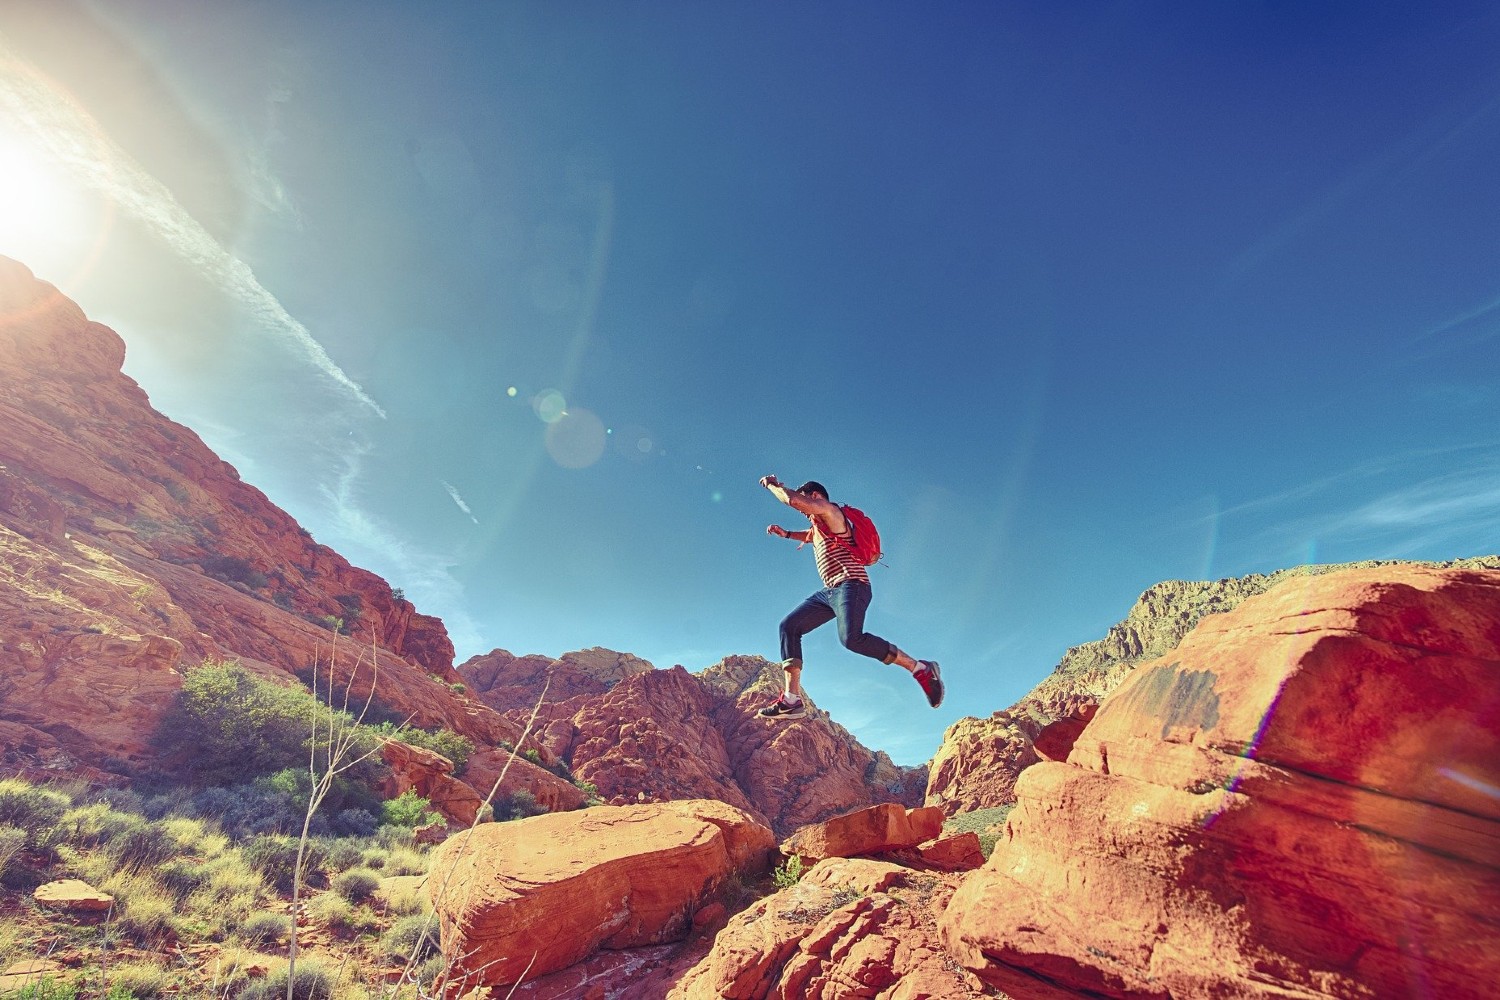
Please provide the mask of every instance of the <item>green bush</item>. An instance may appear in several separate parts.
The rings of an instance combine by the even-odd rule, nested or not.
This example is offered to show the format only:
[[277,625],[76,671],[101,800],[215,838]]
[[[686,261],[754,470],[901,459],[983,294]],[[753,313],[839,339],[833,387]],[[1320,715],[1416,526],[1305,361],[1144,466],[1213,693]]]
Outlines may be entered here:
[[379,887],[380,883],[378,876],[366,869],[352,869],[336,876],[331,883],[332,890],[351,903],[360,903],[369,899]]
[[381,947],[386,955],[398,961],[420,963],[436,954],[438,950],[438,931],[436,918],[430,915],[417,914],[402,918],[394,923],[381,939]]
[[284,963],[276,967],[263,979],[253,981],[237,995],[237,1000],[284,1000],[288,995],[288,982],[293,982],[291,993],[293,1000],[332,1000],[336,976],[321,963],[313,959],[301,959],[296,964],[295,978],[291,973],[289,965]]
[[[242,853],[246,864],[279,892],[286,894],[292,892],[299,846],[299,839],[284,835],[257,836],[242,845]],[[318,880],[324,864],[324,845],[316,838],[309,838],[306,844],[303,863],[303,884],[310,885]]]
[[409,789],[395,798],[386,801],[382,808],[382,825],[413,828],[431,823],[437,818],[435,813],[430,811],[430,802],[416,793],[414,789]]
[[50,848],[57,843],[56,825],[73,803],[69,796],[57,790],[33,785],[19,778],[0,779],[0,825],[26,830],[28,847],[36,848]]
[[306,690],[282,687],[255,677],[237,663],[207,662],[184,676],[182,690],[164,718],[157,740],[168,753],[181,754],[191,775],[201,782],[217,786],[243,783],[290,768],[307,768],[313,719],[327,717],[327,713]]
[[792,855],[784,864],[776,868],[772,874],[773,881],[778,889],[788,889],[796,885],[804,874],[802,858],[798,855]]
[[265,946],[289,939],[292,927],[291,919],[288,915],[261,911],[251,915],[238,926],[238,934],[250,944]]
[[51,976],[44,976],[37,981],[5,995],[5,1000],[75,1000],[78,996],[78,988],[75,984],[59,980]]

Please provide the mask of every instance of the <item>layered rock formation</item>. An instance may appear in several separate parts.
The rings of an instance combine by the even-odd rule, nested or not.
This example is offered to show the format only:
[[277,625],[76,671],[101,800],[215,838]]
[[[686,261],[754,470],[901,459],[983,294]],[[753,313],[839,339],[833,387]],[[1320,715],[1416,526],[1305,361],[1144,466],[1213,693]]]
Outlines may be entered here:
[[1021,774],[1006,834],[985,868],[960,887],[942,921],[945,942],[962,963],[993,985],[1027,996],[1193,997],[1488,995],[1500,969],[1500,619],[1500,573],[1405,565],[1296,577],[1226,613],[1207,618],[1174,651],[1131,672],[1080,733],[1066,763],[1040,762]]
[[600,949],[621,950],[676,941],[686,937],[699,910],[712,903],[731,876],[755,876],[768,869],[775,843],[770,831],[740,811],[711,800],[618,807],[603,806],[572,813],[546,815],[509,823],[482,825],[448,840],[434,855],[426,885],[438,918],[450,979],[469,989],[542,977],[582,961]]
[[[458,668],[472,692],[520,726],[536,712],[533,737],[546,751],[567,762],[578,779],[595,784],[605,799],[620,802],[713,798],[749,812],[783,836],[797,827],[878,802],[919,805],[926,779],[925,769],[897,767],[885,754],[865,749],[851,734],[813,706],[807,718],[788,723],[763,721],[754,714],[781,688],[780,666],[758,657],[730,657],[695,675],[680,667],[657,671],[636,657],[595,649],[549,661],[539,657],[516,657],[502,649],[470,660]],[[546,699],[537,705],[545,685]]]
[[[1123,620],[1110,628],[1105,637],[1070,649],[1050,674],[1016,704],[985,719],[963,718],[950,727],[930,767],[926,803],[941,806],[948,815],[1013,803],[1016,776],[1039,758],[1034,743],[1042,729],[1052,723],[1091,711],[1140,664],[1169,652],[1207,616],[1229,612],[1246,600],[1290,580],[1348,569],[1396,567],[1404,563],[1368,561],[1338,565],[1307,566],[1214,581],[1164,581],[1144,591]],[[1500,569],[1500,555],[1429,564],[1439,568]]]
[[[0,258],[0,740],[0,763],[10,772],[43,777],[65,772],[105,781],[151,759],[150,736],[179,686],[179,670],[209,658],[237,659],[260,675],[286,680],[312,666],[360,699],[373,681],[379,700],[420,727],[446,727],[486,746],[517,737],[517,729],[483,706],[455,694],[452,645],[440,620],[419,614],[384,581],[314,541],[301,527],[207,448],[197,435],[154,410],[140,387],[121,372],[125,345],[112,330],[88,320],[76,305],[16,263]],[[348,637],[329,630],[342,619]]]

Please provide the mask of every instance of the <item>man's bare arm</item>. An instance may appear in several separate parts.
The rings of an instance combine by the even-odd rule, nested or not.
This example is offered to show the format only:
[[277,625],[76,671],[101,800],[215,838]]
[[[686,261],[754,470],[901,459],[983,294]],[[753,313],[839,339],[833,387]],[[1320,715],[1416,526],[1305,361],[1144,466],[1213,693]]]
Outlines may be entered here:
[[848,531],[847,522],[839,506],[820,496],[803,494],[785,487],[774,475],[762,477],[760,483],[766,488],[779,500],[811,518],[817,518],[832,534],[841,535]]

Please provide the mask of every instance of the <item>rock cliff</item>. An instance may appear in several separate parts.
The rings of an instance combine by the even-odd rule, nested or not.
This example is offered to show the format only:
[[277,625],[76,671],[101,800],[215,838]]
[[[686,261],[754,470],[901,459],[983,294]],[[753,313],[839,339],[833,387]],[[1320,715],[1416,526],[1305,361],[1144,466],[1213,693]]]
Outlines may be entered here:
[[1168,654],[1137,667],[1102,703],[1063,762],[1038,762],[1021,775],[1004,836],[986,866],[960,886],[942,920],[943,939],[961,963],[1000,989],[1038,997],[1486,996],[1500,973],[1500,596],[1500,572],[1441,569],[1409,564],[1291,577],[1226,614],[1210,616]]
[[[462,664],[458,670],[476,696],[520,726],[537,710],[533,739],[547,752],[567,762],[578,779],[595,784],[605,799],[620,802],[713,798],[744,810],[782,835],[800,826],[878,802],[919,805],[926,779],[926,769],[897,767],[885,754],[864,748],[849,732],[813,706],[806,719],[776,723],[757,718],[755,712],[775,696],[783,680],[779,665],[758,657],[732,656],[694,675],[679,666],[662,671],[630,655],[595,648],[553,660],[498,650]],[[546,700],[536,708],[545,684]]]
[[[124,342],[18,263],[0,258],[0,763],[9,771],[42,777],[64,772],[108,781],[151,758],[150,736],[180,683],[179,670],[208,658],[237,659],[262,676],[285,678],[316,663],[344,686],[358,665],[357,694],[374,680],[377,698],[421,727],[447,727],[485,745],[516,738],[516,729],[489,709],[454,692],[453,647],[440,620],[418,613],[384,581],[320,544],[215,454],[193,432],[154,410],[142,389],[122,372]],[[342,619],[347,637],[329,629]]]
[[[1009,804],[1014,801],[1014,784],[1021,771],[1039,759],[1034,742],[1045,725],[1090,711],[1129,676],[1137,665],[1169,652],[1206,617],[1231,611],[1246,600],[1290,580],[1348,569],[1405,566],[1409,563],[1368,561],[1357,563],[1295,567],[1270,573],[1209,581],[1163,581],[1141,594],[1123,621],[1111,627],[1105,637],[1070,649],[1052,672],[1016,704],[986,719],[964,718],[950,727],[931,765],[926,803],[943,807],[948,814]],[[1500,555],[1429,564],[1439,568],[1500,569]]]

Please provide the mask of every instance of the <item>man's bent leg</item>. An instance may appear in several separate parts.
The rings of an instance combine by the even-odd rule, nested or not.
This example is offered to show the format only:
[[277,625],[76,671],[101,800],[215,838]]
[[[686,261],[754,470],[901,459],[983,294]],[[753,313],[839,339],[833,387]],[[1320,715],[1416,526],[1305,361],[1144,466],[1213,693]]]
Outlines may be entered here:
[[784,690],[788,696],[802,698],[800,679],[802,668],[802,636],[831,620],[836,616],[822,591],[806,599],[780,622],[780,640],[785,676]]
[[833,590],[833,601],[838,623],[840,643],[852,651],[888,663],[892,662],[891,655],[899,653],[895,646],[884,639],[865,631],[864,620],[872,595],[869,585],[857,582],[846,582]]

